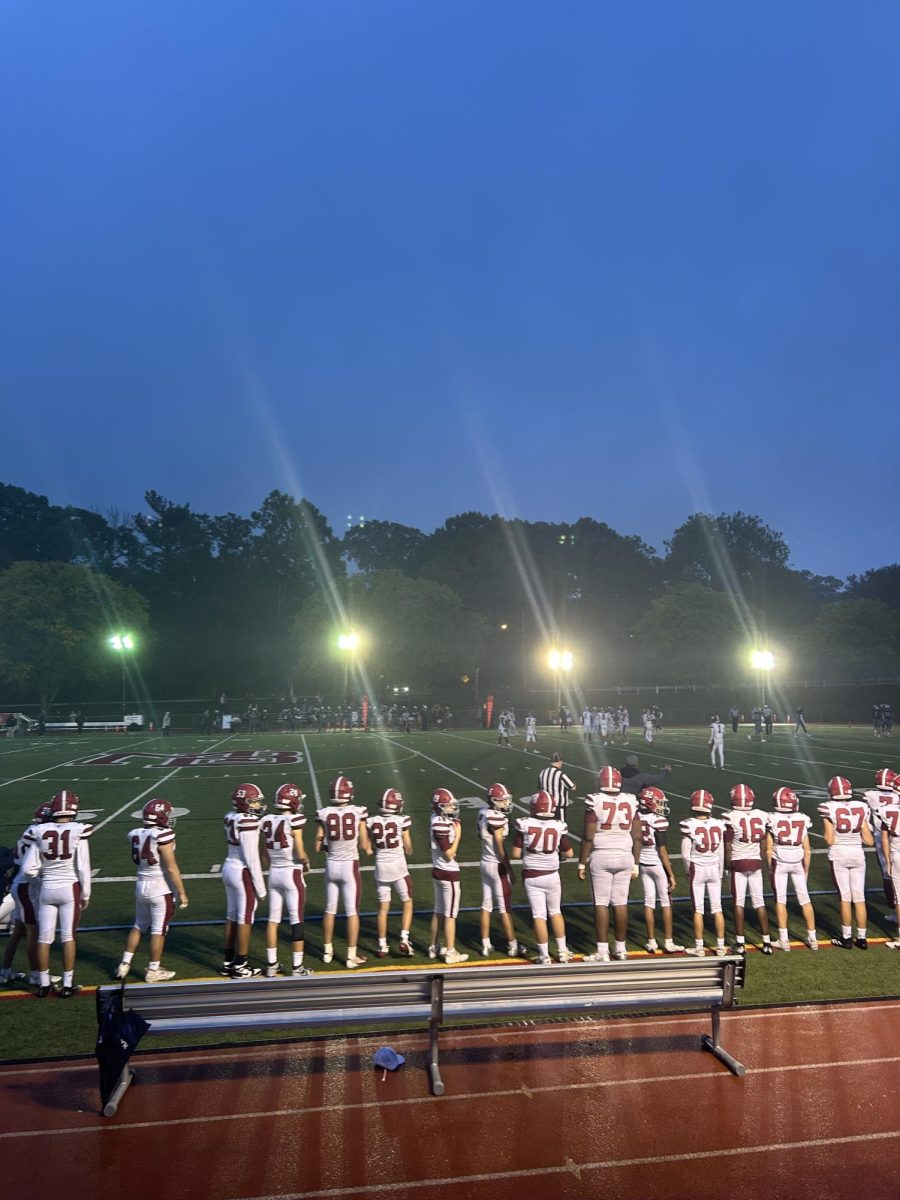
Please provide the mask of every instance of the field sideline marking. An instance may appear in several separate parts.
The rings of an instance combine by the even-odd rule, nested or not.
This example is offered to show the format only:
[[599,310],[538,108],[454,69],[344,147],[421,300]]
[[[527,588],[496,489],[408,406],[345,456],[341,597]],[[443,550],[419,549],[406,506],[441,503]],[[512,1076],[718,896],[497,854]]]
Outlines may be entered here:
[[[440,1098],[424,1095],[387,1100],[378,1099],[340,1105],[340,1112],[429,1103],[440,1103],[544,1095],[560,1092],[676,1083],[688,1080],[720,1080],[721,1074],[698,1072],[600,1080],[500,1089],[468,1093],[453,1093]],[[44,1129],[0,1132],[2,1140],[154,1128],[182,1125],[206,1124],[217,1121],[260,1119],[275,1117],[315,1115],[335,1112],[334,1104],[329,1104],[242,1113],[217,1114],[107,1125],[65,1127],[53,1130]],[[758,1076],[776,1073],[891,1064],[900,1062],[900,1055],[867,1059],[801,1063],[749,1069],[749,1075]],[[863,1134],[835,1139],[821,1139],[821,1144],[858,1141],[862,1138],[900,1136],[900,1130],[889,1134]],[[695,1159],[697,1154],[685,1153],[673,1157],[677,1159]],[[664,1156],[660,1159],[633,1160],[637,1162],[667,1161],[674,1156]],[[781,1143],[773,1146],[751,1148],[759,1150],[781,1148]],[[296,1193],[297,1200],[318,1193]],[[388,1188],[396,1190],[405,1185],[392,1184]],[[349,1038],[336,1039],[345,1046]],[[329,1190],[326,1195],[345,1194]],[[348,1189],[363,1192],[370,1188]],[[447,1183],[459,1183],[457,1177]],[[611,1160],[609,1165],[621,1165]],[[502,1173],[490,1178],[502,1178]],[[285,1200],[273,1196],[270,1200]]]

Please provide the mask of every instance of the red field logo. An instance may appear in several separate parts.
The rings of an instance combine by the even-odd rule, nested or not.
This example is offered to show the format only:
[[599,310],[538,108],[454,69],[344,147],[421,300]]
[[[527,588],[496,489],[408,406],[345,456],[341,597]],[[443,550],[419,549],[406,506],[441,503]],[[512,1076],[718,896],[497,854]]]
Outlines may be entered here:
[[117,766],[131,764],[138,760],[145,766],[171,767],[210,766],[250,766],[295,764],[303,762],[303,753],[295,751],[235,751],[224,753],[207,753],[166,755],[135,751],[123,751],[92,756],[80,761],[79,765]]

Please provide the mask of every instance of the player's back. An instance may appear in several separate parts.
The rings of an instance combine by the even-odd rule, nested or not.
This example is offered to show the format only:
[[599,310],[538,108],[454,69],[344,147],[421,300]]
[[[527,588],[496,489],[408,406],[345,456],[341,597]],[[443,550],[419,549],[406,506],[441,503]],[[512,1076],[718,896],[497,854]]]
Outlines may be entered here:
[[564,821],[556,819],[544,819],[528,816],[516,820],[516,844],[522,848],[524,873],[527,878],[530,872],[542,873],[559,871],[559,850],[568,848],[567,827]]
[[92,826],[78,821],[64,822],[46,822],[34,827],[34,845],[39,856],[42,884],[77,882],[76,857],[80,844],[87,841],[92,832]]
[[359,858],[359,837],[361,824],[367,819],[368,813],[363,806],[351,804],[325,806],[317,813],[317,819],[323,829],[329,860],[354,860]]
[[161,862],[160,847],[175,844],[175,834],[172,828],[151,827],[140,827],[133,829],[126,835],[131,851],[132,860],[137,868],[137,882],[157,882],[164,881],[165,877]]
[[499,861],[495,838],[495,832],[499,831],[505,839],[508,833],[508,821],[506,816],[501,812],[487,805],[478,812],[478,831],[481,848],[481,856],[483,861]]
[[306,823],[306,817],[299,813],[292,813],[288,811],[265,814],[260,823],[260,829],[269,859],[270,868],[293,867],[296,863],[293,832],[303,829]]

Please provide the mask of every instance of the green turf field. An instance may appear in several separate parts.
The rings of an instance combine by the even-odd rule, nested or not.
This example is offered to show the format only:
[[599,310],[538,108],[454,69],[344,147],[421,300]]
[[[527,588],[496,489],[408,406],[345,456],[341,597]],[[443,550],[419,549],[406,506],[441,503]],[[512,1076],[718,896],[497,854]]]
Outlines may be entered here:
[[[586,746],[579,732],[540,731],[540,755],[525,754],[521,734],[510,748],[497,746],[496,734],[471,731],[411,734],[354,733],[191,736],[87,735],[0,741],[0,843],[13,844],[38,804],[65,785],[76,790],[96,829],[91,844],[94,885],[92,902],[82,917],[76,980],[87,985],[109,980],[133,916],[133,868],[125,835],[148,797],[163,796],[184,812],[177,824],[177,857],[186,879],[191,908],[175,917],[163,963],[183,977],[211,975],[221,966],[224,890],[218,874],[225,852],[222,822],[232,789],[240,782],[255,781],[270,800],[280,782],[294,781],[307,793],[306,814],[314,818],[317,793],[326,798],[329,779],[342,772],[355,780],[357,799],[374,811],[385,786],[400,787],[413,820],[416,919],[412,935],[422,963],[432,902],[427,830],[432,789],[442,784],[461,799],[464,828],[462,901],[457,946],[480,960],[478,922],[480,891],[475,815],[484,789],[496,779],[506,784],[519,804],[536,788],[537,772],[558,749],[580,792],[591,790],[597,769],[606,761],[622,766],[626,752],[638,752],[643,771],[670,761],[671,853],[679,851],[678,820],[688,814],[688,796],[696,787],[708,787],[721,803],[734,782],[748,782],[766,810],[775,788],[786,783],[799,791],[803,808],[815,818],[810,883],[821,942],[836,932],[837,911],[816,809],[827,778],[844,773],[857,788],[871,787],[877,767],[896,766],[892,742],[875,740],[870,732],[829,726],[813,728],[808,738],[779,727],[766,743],[727,733],[725,772],[709,767],[706,729],[666,729],[650,748],[634,735],[628,748]],[[878,939],[896,936],[896,925],[889,924],[877,864],[869,855],[869,952],[809,951],[796,947],[790,955],[750,955],[744,1003],[757,1003],[899,994],[900,954],[888,953]],[[0,998],[0,1058],[91,1052],[94,1041],[93,996],[68,1001]],[[575,953],[594,950],[593,924],[587,883],[579,883],[573,865],[565,865],[562,878],[568,941]],[[341,969],[343,957],[343,921],[337,923],[335,964],[326,968],[321,961],[322,864],[312,855],[314,869],[307,883],[307,964],[315,970]],[[374,887],[370,862],[364,861],[361,949],[373,965],[409,965],[408,959],[375,960]],[[676,861],[675,937],[684,944],[691,942],[690,915],[681,863]],[[635,884],[628,949],[640,949],[645,939],[641,895]],[[514,890],[516,924],[526,945],[534,946],[523,888],[519,882]],[[265,963],[262,928],[254,930],[250,961]],[[798,910],[791,906],[791,935],[800,939],[804,926]],[[128,753],[124,761],[88,764],[86,758]],[[748,912],[748,944],[759,940],[754,916]],[[573,832],[580,833],[581,805],[571,807]],[[134,960],[141,974],[146,966],[146,940]],[[305,837],[308,852],[314,845],[314,819],[310,819]],[[389,937],[395,945],[400,926],[393,914]],[[286,925],[282,963],[291,961]],[[14,965],[25,970],[24,949]],[[57,947],[50,963],[59,970]],[[503,944],[498,924],[493,940]],[[726,899],[729,937],[733,933]]]

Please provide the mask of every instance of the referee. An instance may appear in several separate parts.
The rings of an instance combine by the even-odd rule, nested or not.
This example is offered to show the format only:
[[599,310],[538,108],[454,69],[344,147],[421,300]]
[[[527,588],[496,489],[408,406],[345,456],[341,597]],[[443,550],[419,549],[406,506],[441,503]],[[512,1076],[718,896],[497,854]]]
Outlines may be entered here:
[[548,792],[554,801],[556,816],[560,819],[564,819],[565,811],[569,804],[570,793],[574,789],[575,784],[563,769],[561,757],[558,753],[554,753],[551,760],[551,764],[541,771],[539,777],[539,789]]

